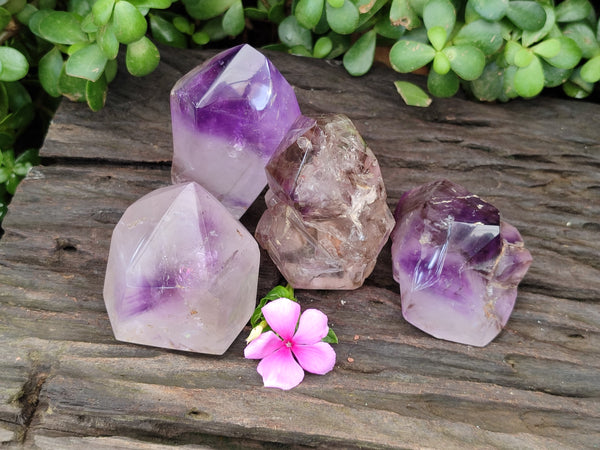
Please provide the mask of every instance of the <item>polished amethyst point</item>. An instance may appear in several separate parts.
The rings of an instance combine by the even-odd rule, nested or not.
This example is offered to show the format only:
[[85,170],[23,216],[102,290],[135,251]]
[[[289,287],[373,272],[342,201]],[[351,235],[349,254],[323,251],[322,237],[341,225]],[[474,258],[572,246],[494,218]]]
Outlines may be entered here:
[[171,92],[171,109],[174,152],[172,170],[172,183],[195,181],[201,184],[229,209],[236,218],[240,217],[258,196],[266,184],[264,169],[266,164],[294,121],[301,114],[293,89],[268,59],[249,45],[241,45],[222,52],[187,74],[176,83]]
[[392,233],[392,253],[394,278],[400,285],[403,317],[410,323],[437,338],[478,346],[485,346],[498,335],[508,320],[513,308],[517,294],[517,286],[527,271],[532,259],[517,229],[501,220],[497,209],[457,184],[444,180],[427,184],[405,193],[401,198],[395,211],[396,225]]
[[374,268],[378,254],[387,240],[394,223],[392,215],[386,203],[386,193],[378,163],[373,153],[367,146],[350,120],[344,115],[326,115],[315,120],[300,116],[266,168],[269,187],[266,198],[268,208],[257,225],[256,238],[267,251],[287,281],[295,288],[314,289],[353,289],[359,287]]
[[139,199],[126,210],[113,232],[104,287],[104,299],[115,336],[118,340],[154,346],[212,354],[224,353],[248,321],[255,307],[260,253],[257,243],[242,225],[210,194],[198,184],[191,182],[158,189]]

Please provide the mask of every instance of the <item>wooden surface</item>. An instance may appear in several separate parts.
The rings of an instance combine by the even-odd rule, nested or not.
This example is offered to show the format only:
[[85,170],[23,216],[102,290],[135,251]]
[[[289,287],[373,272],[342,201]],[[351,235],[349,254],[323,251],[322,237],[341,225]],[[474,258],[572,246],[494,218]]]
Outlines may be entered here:
[[[600,104],[545,98],[499,105],[480,104],[461,99],[436,100],[427,110],[405,107],[391,84],[401,76],[382,66],[361,79],[350,78],[338,64],[268,53],[274,63],[295,88],[304,113],[344,112],[353,120],[380,161],[392,208],[403,191],[434,179],[449,178],[498,206],[504,218],[520,230],[535,260],[519,290],[517,304],[505,330],[487,348],[477,348],[434,339],[406,323],[401,316],[399,288],[392,278],[389,242],[381,254],[374,272],[361,289],[343,292],[297,291],[302,306],[322,308],[339,338],[336,368],[326,376],[307,375],[303,384],[289,392],[263,388],[254,362],[243,358],[245,331],[221,358],[115,342],[102,299],[103,280],[112,229],[127,206],[146,193],[169,183],[171,144],[168,96],[172,84],[211,53],[166,50],[158,71],[143,80],[121,75],[111,87],[106,109],[91,114],[84,105],[62,102],[42,151],[43,165],[35,168],[19,188],[4,224],[5,234],[0,243],[0,442],[12,448],[163,448],[171,444],[186,448],[223,447],[238,448],[339,447],[390,448],[598,448],[600,439]],[[263,253],[259,289],[260,295],[281,281],[275,267]],[[252,231],[264,207],[260,197],[242,221]]]

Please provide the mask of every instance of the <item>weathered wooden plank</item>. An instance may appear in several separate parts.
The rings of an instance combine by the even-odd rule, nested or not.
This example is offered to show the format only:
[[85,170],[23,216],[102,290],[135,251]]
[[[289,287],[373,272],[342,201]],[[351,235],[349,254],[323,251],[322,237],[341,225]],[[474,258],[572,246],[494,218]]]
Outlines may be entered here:
[[[220,358],[115,342],[102,301],[102,283],[112,228],[126,207],[143,194],[169,183],[170,138],[167,94],[174,80],[210,54],[169,50],[155,75],[139,80],[121,75],[103,112],[93,115],[81,105],[64,103],[56,116],[42,153],[44,163],[20,186],[4,225],[6,231],[0,246],[0,441],[49,448],[111,447],[134,448],[150,444],[265,447],[279,443],[297,447],[463,447],[583,448],[600,442],[600,262],[600,178],[599,131],[580,119],[599,116],[600,105],[546,98],[487,106],[460,99],[438,100],[426,110],[403,107],[390,83],[399,76],[384,67],[361,79],[351,79],[337,64],[270,53],[274,62],[295,87],[304,113],[347,112],[379,158],[392,208],[402,192],[424,182],[444,177],[460,183],[497,205],[506,219],[520,229],[534,257],[507,328],[484,349],[435,340],[406,323],[401,317],[398,288],[391,275],[389,243],[384,249],[374,271],[362,288],[350,292],[298,291],[301,304],[323,309],[340,339],[336,369],[325,377],[310,376],[292,392],[263,389],[254,362],[243,359],[243,336]],[[261,294],[280,281],[278,272],[263,252],[259,288]],[[242,220],[251,231],[265,206],[260,198]]]

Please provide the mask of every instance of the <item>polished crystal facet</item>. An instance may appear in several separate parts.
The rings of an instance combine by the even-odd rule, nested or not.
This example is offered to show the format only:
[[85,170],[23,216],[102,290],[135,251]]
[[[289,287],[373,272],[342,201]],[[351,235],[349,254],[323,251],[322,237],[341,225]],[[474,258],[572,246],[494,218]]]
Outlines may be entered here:
[[222,52],[187,74],[176,83],[171,92],[171,111],[174,152],[172,170],[173,183],[195,181],[203,186],[228,208],[238,219],[266,186],[265,165],[300,112],[293,89],[268,59],[249,45],[241,45]]
[[104,288],[104,298],[113,330],[118,340],[154,346],[212,354],[223,354],[248,321],[255,307],[260,253],[257,243],[241,224],[210,194],[198,184],[192,182],[167,187],[151,192],[134,203],[126,210],[113,232]]
[[386,203],[386,193],[378,163],[373,153],[367,146],[350,120],[344,115],[328,115],[313,119],[302,117],[297,120],[277,152],[267,165],[267,176],[270,189],[266,196],[268,209],[261,218],[256,231],[257,240],[267,251],[288,282],[295,288],[314,289],[353,289],[359,287],[374,268],[378,254],[387,240],[394,223],[392,215]]
[[438,338],[478,346],[485,346],[498,335],[509,319],[517,294],[517,286],[527,271],[532,259],[517,229],[500,219],[500,214],[495,207],[458,185],[442,180],[425,185],[405,193],[400,200],[395,213],[396,225],[392,233],[392,253],[394,278],[400,285],[403,317],[409,322],[420,329]]

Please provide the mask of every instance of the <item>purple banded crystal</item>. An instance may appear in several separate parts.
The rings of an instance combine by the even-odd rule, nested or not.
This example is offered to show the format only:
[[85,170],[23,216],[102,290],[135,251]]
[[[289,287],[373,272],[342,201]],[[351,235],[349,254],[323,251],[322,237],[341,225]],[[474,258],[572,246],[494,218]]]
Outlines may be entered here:
[[242,225],[209,193],[197,183],[191,182],[166,187],[149,193],[131,205],[125,212],[113,231],[104,287],[104,299],[115,336],[118,340],[154,346],[212,354],[224,353],[248,321],[255,307],[260,254],[257,243]]
[[501,220],[498,209],[456,184],[443,180],[427,184],[405,193],[401,198],[395,211],[396,225],[392,233],[392,254],[394,278],[400,285],[403,316],[408,322],[437,338],[478,346],[485,346],[495,338],[506,324],[513,309],[517,294],[517,287],[529,268],[532,258],[516,228]]
[[172,170],[172,183],[195,181],[203,186],[225,205],[236,218],[240,217],[258,196],[266,184],[265,166],[292,124],[301,113],[293,89],[268,59],[249,45],[241,45],[222,52],[187,74],[176,83],[171,92],[171,109],[174,152]]
[[261,246],[265,248],[287,281],[295,288],[312,289],[353,289],[359,287],[374,268],[378,254],[387,240],[394,223],[392,215],[386,203],[386,193],[378,162],[348,117],[334,114],[312,119],[300,116],[266,168],[269,187],[266,198],[268,208],[260,219],[255,235]]

